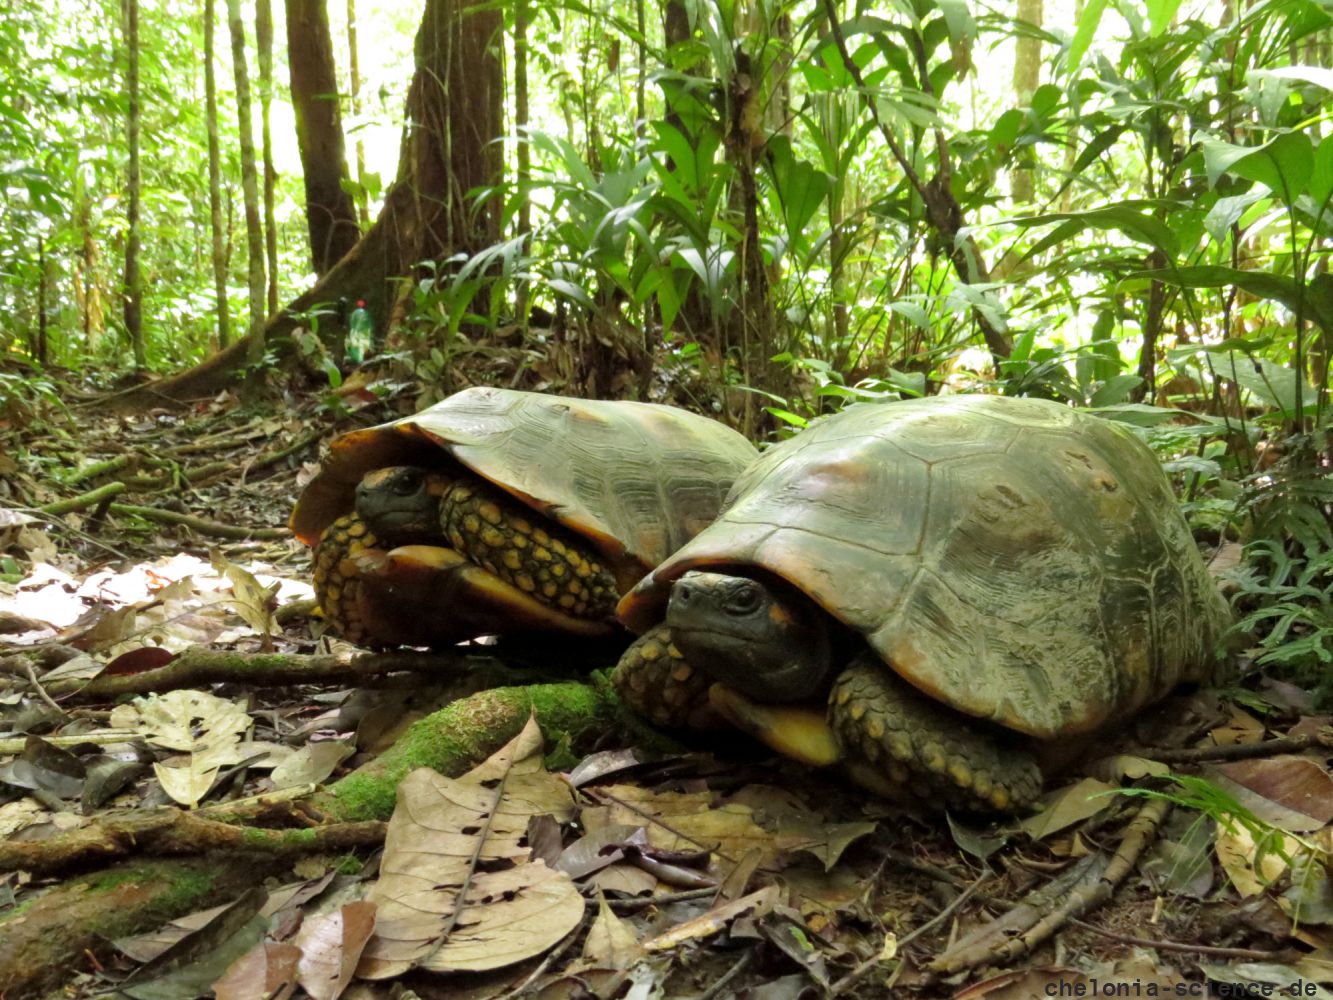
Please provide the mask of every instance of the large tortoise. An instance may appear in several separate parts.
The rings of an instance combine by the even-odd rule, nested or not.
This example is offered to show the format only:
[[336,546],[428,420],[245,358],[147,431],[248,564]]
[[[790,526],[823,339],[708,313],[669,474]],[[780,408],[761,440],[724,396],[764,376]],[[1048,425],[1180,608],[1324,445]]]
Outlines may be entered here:
[[1041,780],[1032,751],[1042,743],[1105,728],[1185,681],[1203,679],[1218,661],[1217,646],[1229,619],[1154,454],[1125,428],[1049,401],[981,396],[953,396],[849,407],[769,450],[737,480],[720,518],[639,583],[619,604],[623,621],[644,634],[616,672],[622,694],[648,712],[656,708],[640,650],[646,644],[657,662],[669,648],[677,677],[698,669],[713,679],[712,702],[725,714],[754,729],[754,703],[827,701],[826,744],[795,744],[787,723],[759,734],[780,749],[813,762],[848,761],[872,784],[968,808],[1020,810],[1039,795]]
[[742,435],[711,419],[665,405],[580,400],[506,389],[474,387],[412,416],[335,438],[320,472],[306,487],[290,519],[295,534],[315,549],[315,587],[322,610],[334,629],[353,642],[369,645],[442,645],[492,632],[546,631],[595,636],[617,629],[613,610],[620,595],[714,518],[733,480],[758,454]]

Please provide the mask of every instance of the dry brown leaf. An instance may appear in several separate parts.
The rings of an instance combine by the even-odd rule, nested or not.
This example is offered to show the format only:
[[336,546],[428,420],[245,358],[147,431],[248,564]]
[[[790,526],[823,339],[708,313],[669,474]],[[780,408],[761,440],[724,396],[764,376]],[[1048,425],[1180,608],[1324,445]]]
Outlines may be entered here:
[[240,740],[253,724],[251,718],[236,704],[203,691],[179,690],[159,695],[137,698],[130,704],[117,706],[111,713],[113,727],[139,731],[151,745],[181,752],[179,756],[154,765],[154,771],[164,790],[175,801],[192,808],[207,794],[221,769],[239,762],[246,755]]
[[1252,715],[1235,705],[1229,705],[1231,716],[1227,723],[1210,731],[1210,735],[1215,745],[1222,746],[1262,742],[1266,731],[1264,724]]
[[742,916],[757,919],[771,912],[779,900],[778,886],[770,885],[733,902],[720,905],[693,919],[677,925],[664,933],[644,943],[644,950],[650,952],[669,950],[690,941],[702,939],[723,931],[734,920]]
[[1300,850],[1300,843],[1295,837],[1278,835],[1260,854],[1254,837],[1247,828],[1236,822],[1229,824],[1219,822],[1215,846],[1217,858],[1240,896],[1247,897],[1260,893],[1286,871],[1288,864],[1283,855],[1290,857]]
[[589,832],[606,823],[646,826],[651,845],[660,850],[710,850],[734,863],[754,847],[762,851],[762,866],[772,866],[778,858],[780,847],[775,836],[757,825],[750,807],[732,802],[714,808],[709,792],[659,792],[634,786],[619,785],[597,789],[597,797],[609,803],[604,808],[585,809],[582,817]]
[[1115,790],[1116,786],[1091,778],[1085,778],[1074,784],[1048,794],[1042,798],[1043,807],[1038,813],[1025,819],[1020,826],[1033,840],[1040,840],[1080,822],[1098,813],[1111,803],[1105,793]]
[[1317,763],[1309,758],[1287,755],[1268,758],[1229,762],[1217,766],[1216,770],[1230,782],[1251,792],[1267,803],[1274,803],[1279,809],[1264,810],[1262,804],[1241,800],[1262,819],[1290,832],[1305,832],[1321,828],[1333,820],[1333,778]]
[[212,987],[217,1000],[251,1000],[260,997],[282,1000],[291,995],[295,987],[297,967],[302,951],[293,944],[285,942],[260,942],[235,961]]
[[276,582],[266,587],[247,569],[230,561],[219,550],[215,549],[210,552],[211,565],[231,582],[233,595],[233,606],[238,615],[268,643],[275,629],[273,614],[276,604],[276,594],[281,586]]
[[632,924],[616,915],[607,904],[604,895],[598,893],[599,913],[589,932],[583,948],[583,959],[589,966],[616,969],[627,969],[635,963],[643,953],[637,934]]
[[380,878],[367,897],[378,906],[377,927],[356,973],[365,978],[387,978],[416,967],[439,971],[494,969],[545,951],[583,920],[584,902],[568,876],[531,859],[524,838],[531,816],[550,812],[565,820],[572,815],[572,793],[560,779],[542,770],[540,730],[532,719],[520,735],[467,775],[453,780],[423,767],[411,773],[398,785],[398,802],[387,832]]
[[299,965],[299,983],[315,1000],[336,1000],[351,982],[363,950],[375,926],[375,905],[367,901],[356,901],[345,905],[336,911],[311,917],[305,920],[294,940],[302,954]]

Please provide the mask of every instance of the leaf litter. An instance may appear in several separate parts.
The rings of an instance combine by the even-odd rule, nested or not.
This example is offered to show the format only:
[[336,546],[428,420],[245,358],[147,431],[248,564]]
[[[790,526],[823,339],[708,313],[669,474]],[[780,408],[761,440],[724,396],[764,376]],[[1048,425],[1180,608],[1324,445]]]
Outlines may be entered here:
[[[1019,822],[937,814],[887,804],[789,763],[710,764],[705,754],[663,761],[644,751],[599,748],[567,765],[569,777],[542,767],[542,748],[531,732],[458,779],[418,770],[403,780],[378,860],[365,851],[303,858],[290,866],[312,877],[291,887],[268,883],[230,905],[178,920],[106,957],[103,976],[79,976],[70,987],[84,996],[115,982],[129,996],[388,996],[391,988],[452,997],[698,997],[725,980],[719,997],[886,996],[1030,997],[1055,987],[1304,984],[1317,997],[1333,979],[1333,897],[1328,878],[1333,795],[1323,743],[1301,753],[1192,766],[1156,762],[1149,748],[1195,743],[1195,734],[1162,726],[1145,737],[1114,741],[1119,755],[1055,781],[1039,812]],[[9,737],[0,766],[0,828],[7,837],[46,837],[84,825],[108,806],[124,811],[162,804],[207,811],[246,796],[334,779],[398,734],[405,718],[433,710],[428,697],[375,690],[273,692],[220,683],[146,695],[91,709],[45,705],[21,670],[0,694],[0,716]],[[188,649],[338,651],[338,646],[282,623],[280,609],[310,597],[304,550],[290,541],[215,544],[182,528],[120,523],[115,544],[136,557],[112,559],[73,532],[99,531],[96,518],[74,514],[44,529],[28,510],[61,494],[45,487],[26,498],[0,497],[0,530],[15,573],[0,577],[0,655],[39,650],[33,677],[50,688],[163,668]],[[950,975],[931,971],[938,957],[988,939],[1003,942],[1102,876],[1142,801],[1117,792],[1128,783],[1170,798],[1175,808],[1119,892],[1020,957]],[[184,491],[196,511],[262,527],[283,523],[314,450],[252,477]],[[1243,746],[1295,732],[1317,736],[1325,725],[1296,693],[1260,680],[1255,689],[1272,711],[1261,717],[1232,703],[1202,731],[1204,747]],[[289,422],[253,422],[222,396],[195,414],[218,442],[246,438],[227,455],[242,468]],[[192,432],[150,419],[108,429],[107,437],[189,443]],[[0,881],[0,909],[40,890],[40,882],[19,871]],[[1199,696],[1183,696],[1159,714],[1181,718],[1197,712]],[[1178,783],[1180,774],[1201,775],[1212,791]]]

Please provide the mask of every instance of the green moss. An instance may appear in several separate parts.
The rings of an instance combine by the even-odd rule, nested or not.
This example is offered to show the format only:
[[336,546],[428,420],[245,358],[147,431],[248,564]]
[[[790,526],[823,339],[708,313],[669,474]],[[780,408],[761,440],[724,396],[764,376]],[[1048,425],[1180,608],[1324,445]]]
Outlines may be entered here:
[[462,774],[491,755],[519,732],[534,712],[549,746],[565,739],[575,743],[586,733],[604,731],[614,720],[613,705],[600,690],[581,682],[490,689],[456,701],[415,724],[381,757],[343,779],[329,791],[328,811],[344,821],[388,818],[394,809],[397,785],[411,770],[426,766],[451,776]]

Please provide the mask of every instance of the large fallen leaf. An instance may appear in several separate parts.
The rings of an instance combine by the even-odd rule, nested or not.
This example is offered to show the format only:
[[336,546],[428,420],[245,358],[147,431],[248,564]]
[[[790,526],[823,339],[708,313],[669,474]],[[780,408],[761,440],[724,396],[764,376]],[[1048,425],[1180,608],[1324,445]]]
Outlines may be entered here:
[[1093,778],[1085,778],[1075,784],[1050,793],[1042,798],[1042,808],[1038,813],[1023,820],[1020,827],[1035,840],[1040,840],[1091,817],[1109,805],[1110,800],[1106,793],[1113,791],[1116,787]]
[[163,694],[140,698],[112,710],[111,718],[115,727],[138,730],[151,745],[182,752],[178,756],[154,765],[155,775],[171,799],[192,808],[207,794],[221,769],[239,762],[247,755],[240,741],[252,724],[250,717],[236,704],[203,691],[178,690]]
[[589,932],[583,948],[583,960],[588,966],[618,969],[627,969],[635,963],[643,953],[636,931],[630,922],[619,917],[611,910],[603,896],[599,893],[599,913]]
[[758,825],[749,806],[733,802],[714,808],[710,792],[659,792],[627,785],[591,789],[592,796],[608,804],[604,807],[585,809],[581,817],[588,832],[592,833],[607,824],[645,825],[651,846],[660,850],[710,850],[734,864],[753,847],[762,851],[762,866],[773,866],[782,848],[773,835]]
[[300,950],[299,982],[314,1000],[335,1000],[346,988],[353,976],[362,953],[375,925],[375,906],[364,900],[347,904],[335,911],[305,919],[294,941]]
[[252,1000],[256,997],[284,1000],[294,991],[298,965],[301,955],[300,949],[291,943],[283,942],[261,941],[230,965],[222,978],[212,985],[217,1000]]
[[1217,856],[1233,885],[1242,896],[1252,896],[1262,892],[1290,870],[1288,889],[1276,900],[1285,913],[1297,922],[1322,924],[1333,922],[1333,886],[1328,875],[1333,855],[1333,826],[1302,837],[1286,834],[1275,828],[1262,828],[1259,832],[1235,821],[1219,824],[1215,848]]
[[1333,820],[1333,779],[1317,762],[1304,757],[1285,755],[1270,758],[1236,761],[1217,765],[1214,772],[1227,780],[1223,788],[1234,795],[1240,788],[1252,794],[1236,796],[1248,809],[1261,819],[1290,832],[1300,833],[1319,829]]
[[573,814],[569,786],[541,769],[541,731],[531,719],[521,734],[469,774],[455,780],[423,768],[410,773],[398,786],[396,808],[388,826],[380,879],[366,897],[378,907],[375,932],[356,971],[362,978],[387,978],[417,967],[438,971],[493,969],[542,953],[581,922],[585,904],[568,876],[532,859],[523,838],[533,815],[552,814],[566,820]]

